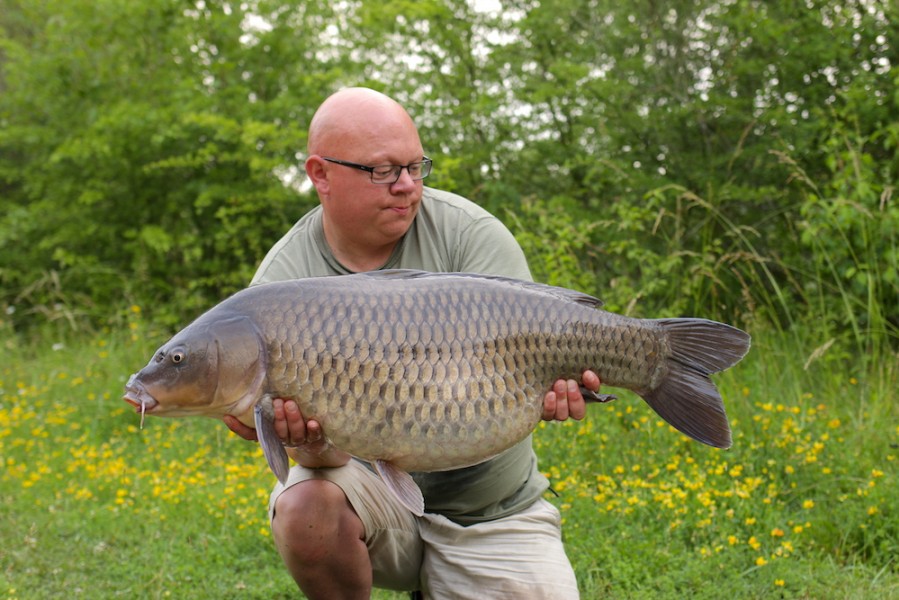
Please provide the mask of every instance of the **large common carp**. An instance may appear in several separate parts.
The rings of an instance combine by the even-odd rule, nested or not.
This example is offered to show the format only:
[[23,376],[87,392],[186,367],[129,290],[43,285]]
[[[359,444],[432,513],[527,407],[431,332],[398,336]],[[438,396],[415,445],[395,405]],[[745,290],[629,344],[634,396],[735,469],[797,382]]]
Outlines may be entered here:
[[421,514],[424,503],[407,472],[448,470],[476,464],[500,453],[526,437],[541,419],[544,394],[559,377],[579,379],[585,369],[595,370],[604,385],[636,391],[664,420],[692,438],[716,447],[730,447],[731,435],[722,400],[709,375],[732,366],[748,352],[751,338],[745,332],[721,323],[700,319],[635,319],[600,310],[600,300],[572,290],[505,278],[467,274],[437,274],[412,271],[383,271],[344,276],[303,279],[258,285],[239,292],[209,310],[163,345],[141,371],[129,378],[124,399],[146,414],[165,416],[205,415],[219,418],[228,413],[255,427],[265,455],[275,475],[284,482],[288,469],[287,455],[273,428],[271,401],[275,397],[296,399],[304,417],[317,419],[332,445],[375,464],[383,479],[412,511]]

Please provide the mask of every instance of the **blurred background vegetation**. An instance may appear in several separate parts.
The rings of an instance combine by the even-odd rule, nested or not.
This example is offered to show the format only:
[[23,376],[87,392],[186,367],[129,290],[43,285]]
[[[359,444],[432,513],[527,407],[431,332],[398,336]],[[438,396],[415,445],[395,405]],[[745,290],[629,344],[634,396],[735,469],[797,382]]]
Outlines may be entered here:
[[899,8],[880,0],[779,2],[759,1],[460,0],[356,2],[169,0],[0,0],[0,333],[12,342],[124,324],[133,305],[155,322],[175,327],[245,285],[268,247],[317,200],[304,183],[305,132],[315,107],[331,92],[348,85],[368,85],[399,99],[415,118],[436,170],[427,184],[463,194],[489,209],[509,225],[527,251],[536,279],[595,293],[613,310],[640,316],[695,314],[788,332],[803,328],[814,348],[875,359],[895,349],[899,335],[899,211],[895,189],[899,167]]
[[535,447],[557,490],[569,548],[584,598],[896,598],[897,584],[896,466],[899,352],[899,4],[885,0],[639,0],[221,1],[213,0],[0,0],[0,598],[79,596],[288,598],[296,592],[270,541],[264,505],[272,481],[255,445],[234,439],[219,422],[175,421],[139,433],[139,418],[118,398],[125,380],[172,331],[247,283],[266,250],[317,201],[303,175],[306,127],[325,96],[345,86],[367,85],[399,99],[416,120],[435,170],[427,184],[465,195],[495,213],[513,230],[526,252],[536,279],[596,294],[612,310],[642,317],[693,315],[722,319],[752,331],[754,350],[738,368],[719,377],[736,436],[733,450],[719,453],[676,438],[642,403],[614,402],[593,419],[540,429]]

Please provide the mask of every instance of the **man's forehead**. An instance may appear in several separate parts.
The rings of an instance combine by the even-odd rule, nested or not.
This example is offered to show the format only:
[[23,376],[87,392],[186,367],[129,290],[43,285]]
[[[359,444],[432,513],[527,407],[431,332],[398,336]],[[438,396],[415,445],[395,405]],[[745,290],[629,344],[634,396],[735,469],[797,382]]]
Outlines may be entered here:
[[[353,88],[336,94],[327,99],[316,113],[310,125],[308,142],[310,154],[321,154],[354,149],[371,155],[380,151],[384,160],[399,150],[401,154],[408,154],[410,145],[421,146],[416,127],[405,109],[387,96],[364,88]],[[403,148],[393,148],[398,141]]]

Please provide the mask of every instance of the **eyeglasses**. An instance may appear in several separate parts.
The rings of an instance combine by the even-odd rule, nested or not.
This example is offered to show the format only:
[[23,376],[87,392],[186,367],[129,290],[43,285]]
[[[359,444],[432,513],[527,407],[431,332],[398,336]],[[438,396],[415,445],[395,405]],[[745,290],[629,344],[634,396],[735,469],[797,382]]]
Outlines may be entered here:
[[425,179],[430,174],[432,166],[432,160],[424,156],[422,161],[414,162],[404,165],[385,165],[369,166],[328,157],[322,157],[323,160],[344,166],[367,172],[370,174],[372,183],[377,184],[392,184],[397,182],[402,174],[402,170],[406,169],[413,181]]

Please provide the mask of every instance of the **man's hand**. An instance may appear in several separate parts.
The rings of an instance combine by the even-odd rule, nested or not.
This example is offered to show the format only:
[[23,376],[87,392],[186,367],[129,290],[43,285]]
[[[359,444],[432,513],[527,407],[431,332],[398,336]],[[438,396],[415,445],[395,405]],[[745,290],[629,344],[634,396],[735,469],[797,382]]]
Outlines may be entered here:
[[[557,420],[564,421],[570,418],[577,420],[583,419],[586,414],[586,403],[580,389],[580,385],[573,379],[568,380],[558,379],[544,398],[544,408],[542,418],[547,421]],[[594,392],[598,392],[600,387],[600,380],[597,374],[590,370],[586,370],[582,376],[582,383],[584,387]]]
[[[287,448],[288,455],[297,463],[308,468],[334,467],[346,464],[351,459],[349,455],[335,448],[328,443],[322,431],[321,426],[317,421],[304,419],[295,401],[277,398],[273,400],[274,426],[276,433]],[[222,419],[233,432],[247,440],[258,440],[256,430],[243,424],[235,416],[227,415]]]
[[237,418],[231,415],[226,415],[222,418],[226,425],[232,432],[249,441],[257,441],[258,437],[255,429],[244,424]]

